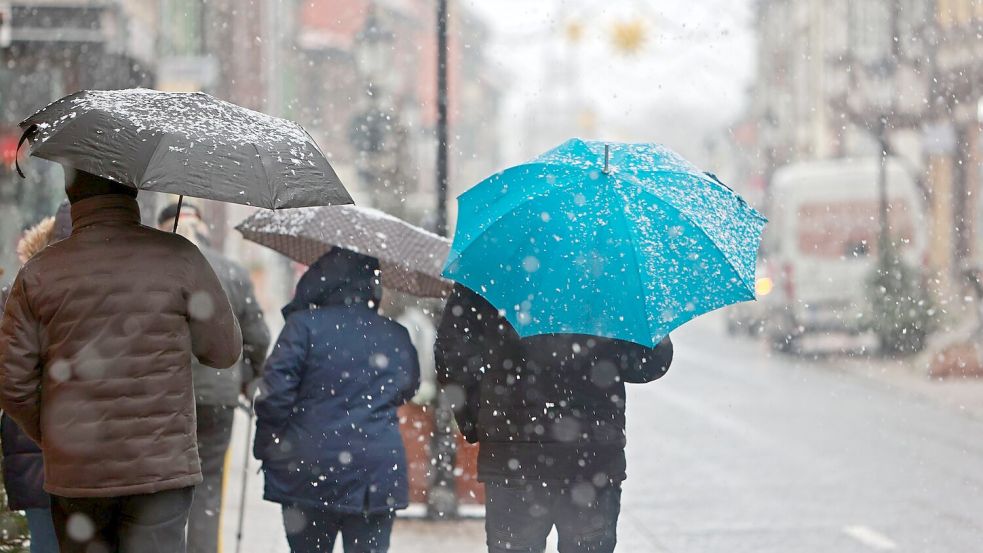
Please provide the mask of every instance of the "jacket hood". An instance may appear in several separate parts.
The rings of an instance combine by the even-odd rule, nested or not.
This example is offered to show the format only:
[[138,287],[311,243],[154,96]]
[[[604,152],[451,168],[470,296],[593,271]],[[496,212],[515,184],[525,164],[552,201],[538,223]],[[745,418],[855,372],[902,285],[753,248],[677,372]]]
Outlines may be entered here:
[[55,216],[45,218],[24,233],[16,248],[19,261],[24,264],[47,246],[53,243],[67,238],[71,232],[70,204],[66,201],[61,204]]
[[294,298],[282,311],[284,318],[297,311],[313,308],[335,305],[366,305],[377,310],[381,297],[381,287],[378,276],[379,264],[377,259],[356,253],[350,250],[334,248],[317,260],[299,280]]
[[54,217],[47,217],[26,231],[24,233],[16,248],[19,261],[24,264],[39,252],[52,242],[52,232],[55,225],[55,221]]

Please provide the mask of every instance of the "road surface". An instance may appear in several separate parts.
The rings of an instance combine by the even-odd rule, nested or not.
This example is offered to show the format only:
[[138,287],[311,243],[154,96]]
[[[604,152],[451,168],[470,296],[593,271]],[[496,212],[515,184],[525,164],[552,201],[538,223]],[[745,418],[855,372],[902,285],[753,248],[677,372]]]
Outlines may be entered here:
[[[983,417],[919,393],[842,369],[849,361],[833,358],[813,362],[770,354],[759,343],[726,337],[718,320],[710,319],[689,325],[674,335],[677,357],[668,376],[654,384],[630,387],[628,403],[628,473],[619,528],[619,552],[770,553],[868,553],[880,551],[958,553],[983,552]],[[392,553],[483,551],[484,537],[480,520],[438,524],[420,521],[400,521],[393,536]],[[260,499],[261,477],[250,477],[244,553],[287,553],[278,509]],[[234,551],[235,520],[243,442],[243,418],[238,422],[227,510],[224,520],[226,553]],[[979,383],[964,383],[974,393],[983,390]],[[983,406],[983,391],[973,396]]]

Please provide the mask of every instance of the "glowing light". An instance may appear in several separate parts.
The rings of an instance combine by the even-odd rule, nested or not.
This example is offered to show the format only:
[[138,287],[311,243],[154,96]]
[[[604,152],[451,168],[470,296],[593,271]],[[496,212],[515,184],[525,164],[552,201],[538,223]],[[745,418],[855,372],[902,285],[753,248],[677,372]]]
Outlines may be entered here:
[[761,277],[756,280],[755,288],[755,292],[758,297],[766,296],[773,290],[774,286],[773,280],[768,277]]
[[612,29],[611,39],[614,47],[618,52],[627,55],[633,55],[638,53],[642,48],[647,40],[647,31],[644,22],[640,20],[632,20],[630,21],[623,21],[615,23]]

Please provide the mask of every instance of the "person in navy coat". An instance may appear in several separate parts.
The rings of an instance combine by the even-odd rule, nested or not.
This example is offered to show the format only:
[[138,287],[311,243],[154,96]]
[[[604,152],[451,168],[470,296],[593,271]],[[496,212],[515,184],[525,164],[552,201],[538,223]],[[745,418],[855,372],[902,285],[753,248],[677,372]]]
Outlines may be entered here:
[[387,552],[395,511],[408,505],[408,486],[405,451],[399,430],[397,408],[413,396],[419,384],[419,359],[405,328],[378,313],[380,294],[378,260],[336,247],[312,265],[298,283],[294,300],[283,309],[285,326],[268,361],[255,406],[257,419],[254,455],[262,462],[265,479],[265,499],[282,504],[286,534],[293,553],[331,551],[339,531],[342,535],[345,552]]

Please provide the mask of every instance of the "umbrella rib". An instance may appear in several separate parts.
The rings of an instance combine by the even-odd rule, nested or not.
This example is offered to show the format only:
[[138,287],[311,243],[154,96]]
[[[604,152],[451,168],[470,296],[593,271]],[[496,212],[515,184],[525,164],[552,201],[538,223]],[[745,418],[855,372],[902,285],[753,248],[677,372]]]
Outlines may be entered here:
[[[497,222],[517,209],[528,203],[542,198],[554,192],[573,186],[578,181],[572,180],[565,184],[557,185],[549,185],[545,190],[538,190],[532,196],[523,196],[520,200],[515,200],[502,210],[500,214],[490,220],[481,231],[470,238],[466,239],[458,233],[455,233],[454,242],[457,248],[452,248],[446,264],[448,266],[459,258],[460,254],[454,250],[458,249],[462,252]],[[459,204],[464,199],[473,191],[477,190],[490,179],[496,177],[500,178],[507,173],[521,169],[527,169],[534,166],[549,168],[550,164],[536,162],[538,163],[529,163],[510,168],[492,177],[487,178],[458,197]]]
[[[637,254],[639,242],[634,227],[630,224],[626,224],[633,244],[632,253],[635,258],[636,266],[642,267],[638,262]],[[618,196],[622,203],[624,208],[622,212],[625,221],[630,223],[627,218],[626,212],[628,205],[627,199],[619,194]],[[673,330],[681,326],[684,322],[674,322],[666,327],[665,334],[667,335]],[[727,305],[727,303],[716,302],[720,304],[711,303],[709,308],[704,312],[708,313]],[[652,327],[651,321],[646,316],[646,322],[648,326],[648,330],[652,334],[654,343],[655,332]],[[727,257],[723,256],[734,273],[740,276],[736,269]],[[648,308],[648,296],[643,294],[643,300]],[[641,192],[657,200],[657,196],[647,192]],[[694,227],[700,228],[687,218],[686,220],[691,223]],[[679,214],[685,218],[682,213]],[[659,202],[664,204],[666,202]],[[712,243],[717,244],[711,241]]]
[[157,138],[157,142],[151,154],[148,158],[138,181],[133,183],[138,189],[145,184],[145,178],[148,170],[149,170],[151,163],[157,156],[159,149],[164,142],[164,138],[168,135],[165,133],[160,133]]
[[[628,201],[620,194],[614,194],[622,204],[621,216],[628,233],[632,245],[631,251],[635,267],[639,268],[640,272],[643,268],[638,257],[638,251],[640,246],[640,242],[633,226],[629,220],[627,215],[628,207]],[[639,284],[642,294],[642,300],[645,306],[645,317],[647,329],[650,337],[654,341],[652,322],[648,315],[652,307],[646,288],[639,275]]]
[[[680,209],[641,186],[640,187],[636,181],[635,185],[639,187],[641,193],[661,204],[674,211],[684,220],[706,237],[709,242],[713,244],[720,253],[729,266],[738,277],[742,277],[741,273],[734,264],[730,257],[708,233],[687,214]],[[744,283],[749,290],[753,291],[753,283]],[[632,181],[638,179],[631,177]],[[760,242],[760,232],[759,234],[759,244]]]
[[276,201],[277,199],[267,166],[259,147],[255,142],[248,142],[256,152],[260,167],[262,170],[270,196],[270,205],[272,209],[275,209],[277,204]]

